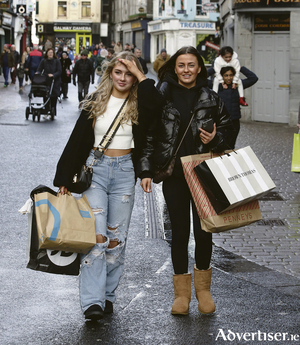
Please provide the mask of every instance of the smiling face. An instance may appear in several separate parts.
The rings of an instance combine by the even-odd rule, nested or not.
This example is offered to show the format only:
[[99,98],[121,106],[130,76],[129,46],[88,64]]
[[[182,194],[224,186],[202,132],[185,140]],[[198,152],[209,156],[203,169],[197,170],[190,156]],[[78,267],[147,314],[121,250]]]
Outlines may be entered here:
[[54,53],[52,49],[49,49],[47,53],[48,60],[49,59],[53,59]]
[[233,79],[234,75],[232,71],[230,70],[229,70],[222,75],[222,76],[225,83],[225,84],[229,85],[232,84]]
[[179,84],[187,88],[190,88],[196,85],[196,79],[199,72],[200,74],[201,68],[198,63],[197,57],[195,55],[191,54],[182,54],[176,59],[175,68],[175,72],[177,75]]
[[135,76],[126,68],[126,66],[120,63],[117,63],[114,67],[110,75],[111,78],[113,83],[113,89],[112,94],[114,97],[121,98],[126,98],[128,95],[132,86],[136,81],[137,80]]
[[228,63],[230,62],[232,58],[232,54],[231,53],[227,53],[223,56],[222,57],[224,60],[225,61]]

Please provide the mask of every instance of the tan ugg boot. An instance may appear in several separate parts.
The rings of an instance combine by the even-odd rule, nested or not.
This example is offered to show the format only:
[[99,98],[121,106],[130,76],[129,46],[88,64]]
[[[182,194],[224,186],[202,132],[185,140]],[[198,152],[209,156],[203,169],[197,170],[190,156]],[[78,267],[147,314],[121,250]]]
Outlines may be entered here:
[[198,302],[198,309],[200,313],[205,314],[209,314],[214,312],[215,310],[215,305],[210,292],[212,270],[211,266],[208,270],[198,270],[194,264],[194,283],[196,294],[196,295]]
[[191,298],[191,273],[186,273],[188,274],[174,274],[173,277],[174,290],[175,300],[172,307],[171,314],[176,315],[188,315],[189,311],[189,305]]

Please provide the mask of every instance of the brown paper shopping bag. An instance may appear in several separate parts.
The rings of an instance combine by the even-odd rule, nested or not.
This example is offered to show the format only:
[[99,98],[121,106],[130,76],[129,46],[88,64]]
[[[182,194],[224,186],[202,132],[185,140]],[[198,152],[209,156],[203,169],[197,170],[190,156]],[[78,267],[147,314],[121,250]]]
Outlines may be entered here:
[[256,200],[249,202],[246,204],[235,208],[231,210],[218,215],[213,207],[202,186],[193,168],[207,159],[219,156],[218,154],[205,153],[207,154],[201,154],[182,157],[181,158],[184,174],[196,206],[199,217],[200,217],[202,229],[208,232],[216,233],[244,226],[259,220],[262,219],[258,201]]
[[47,192],[34,194],[36,219],[39,242],[39,248],[71,252],[86,253],[96,244],[95,221],[94,215],[85,195],[78,200],[71,195],[60,195],[56,196]]

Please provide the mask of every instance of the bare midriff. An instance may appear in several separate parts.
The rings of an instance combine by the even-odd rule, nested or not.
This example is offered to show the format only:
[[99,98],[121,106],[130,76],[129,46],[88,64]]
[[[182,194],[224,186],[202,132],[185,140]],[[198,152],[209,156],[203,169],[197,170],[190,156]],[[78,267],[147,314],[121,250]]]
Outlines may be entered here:
[[[130,153],[131,151],[131,149],[107,149],[104,153],[104,155],[111,157],[117,157],[126,155]],[[96,147],[93,147],[93,150],[96,150]]]

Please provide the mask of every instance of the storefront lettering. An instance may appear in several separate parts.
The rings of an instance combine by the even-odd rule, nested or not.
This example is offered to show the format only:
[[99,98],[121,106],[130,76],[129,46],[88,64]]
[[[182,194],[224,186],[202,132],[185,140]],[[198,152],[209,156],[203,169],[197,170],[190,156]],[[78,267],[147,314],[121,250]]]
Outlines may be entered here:
[[215,23],[205,22],[181,22],[180,24],[181,28],[188,29],[209,29],[214,30],[215,28]]
[[54,26],[54,31],[91,31],[91,28],[87,26]]
[[233,7],[236,8],[242,8],[263,7],[278,7],[293,6],[293,5],[298,7],[300,4],[300,0],[234,0],[233,3]]

